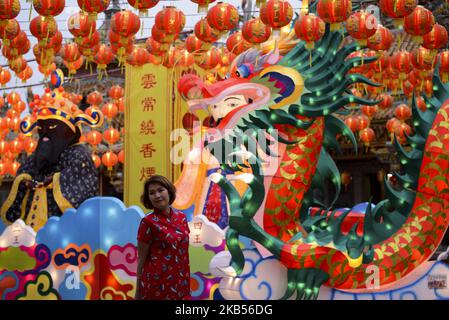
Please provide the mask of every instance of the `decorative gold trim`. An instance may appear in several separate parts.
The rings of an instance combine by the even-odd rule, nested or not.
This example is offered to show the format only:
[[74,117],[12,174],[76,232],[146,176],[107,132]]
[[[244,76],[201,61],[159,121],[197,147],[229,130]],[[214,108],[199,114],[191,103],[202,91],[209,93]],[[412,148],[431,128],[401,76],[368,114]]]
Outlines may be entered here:
[[53,188],[53,192],[54,198],[58,206],[62,213],[64,213],[66,209],[73,208],[73,205],[63,196],[60,183],[60,178],[61,174],[62,173],[58,172],[53,175],[53,183],[52,181]]
[[29,174],[25,173],[22,173],[15,178],[9,194],[8,197],[2,206],[0,211],[1,219],[7,224],[11,224],[11,222],[6,219],[6,213],[13,203],[17,196],[18,189],[21,182],[26,179],[31,180],[32,180],[32,178]]
[[31,207],[26,220],[26,224],[31,226],[36,232],[43,227],[46,223],[48,219],[48,214],[47,191],[47,187],[40,187],[35,190],[32,202]]
[[52,114],[44,116],[39,116],[38,115],[37,120],[41,120],[54,119],[59,120],[63,122],[69,126],[70,127],[72,131],[76,132],[76,129],[74,125],[68,120],[65,117]]

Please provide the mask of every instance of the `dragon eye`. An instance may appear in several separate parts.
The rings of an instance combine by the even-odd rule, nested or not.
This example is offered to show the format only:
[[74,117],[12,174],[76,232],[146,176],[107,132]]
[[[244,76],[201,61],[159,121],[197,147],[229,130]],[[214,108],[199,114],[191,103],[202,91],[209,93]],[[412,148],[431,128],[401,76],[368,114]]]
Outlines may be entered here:
[[242,66],[239,66],[235,73],[237,77],[243,78],[247,78],[250,74],[250,70],[248,66],[244,65],[240,65]]
[[54,129],[58,126],[56,125],[51,125],[53,126],[49,126],[49,129]]

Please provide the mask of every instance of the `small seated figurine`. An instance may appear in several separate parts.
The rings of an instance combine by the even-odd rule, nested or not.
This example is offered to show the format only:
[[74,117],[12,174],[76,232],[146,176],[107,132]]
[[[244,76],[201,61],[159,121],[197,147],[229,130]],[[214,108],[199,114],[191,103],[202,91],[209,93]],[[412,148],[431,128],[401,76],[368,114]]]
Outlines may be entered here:
[[43,227],[49,216],[61,216],[67,208],[76,208],[85,200],[96,195],[98,188],[98,174],[87,146],[79,142],[81,135],[80,125],[84,124],[94,127],[100,126],[104,120],[101,113],[96,111],[90,116],[85,114],[69,99],[69,95],[61,86],[52,94],[48,89],[40,101],[38,111],[28,120],[22,121],[20,128],[23,133],[28,135],[37,127],[39,138],[36,151],[24,161],[18,171],[8,197],[1,207],[1,216],[3,221],[9,224],[18,219],[22,219],[36,231]]

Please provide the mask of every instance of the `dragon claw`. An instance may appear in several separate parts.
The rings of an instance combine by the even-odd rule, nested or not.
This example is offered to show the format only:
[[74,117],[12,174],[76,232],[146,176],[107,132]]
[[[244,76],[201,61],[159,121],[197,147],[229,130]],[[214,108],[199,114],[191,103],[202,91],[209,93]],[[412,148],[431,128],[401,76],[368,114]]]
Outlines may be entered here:
[[307,268],[305,269],[288,269],[288,284],[285,295],[280,299],[289,299],[296,291],[296,300],[316,300],[318,297],[321,285],[329,279],[329,275],[320,269]]

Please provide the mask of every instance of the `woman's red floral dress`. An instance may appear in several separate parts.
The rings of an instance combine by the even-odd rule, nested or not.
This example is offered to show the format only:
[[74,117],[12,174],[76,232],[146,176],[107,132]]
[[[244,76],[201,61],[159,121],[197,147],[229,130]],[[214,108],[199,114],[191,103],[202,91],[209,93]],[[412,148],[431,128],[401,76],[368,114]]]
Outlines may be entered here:
[[188,251],[189,243],[189,229],[186,217],[183,213],[171,209],[170,215],[168,217],[156,210],[151,214],[146,215],[142,220],[139,227],[137,240],[150,244],[148,256],[143,268],[141,280],[141,293],[142,299],[160,300],[163,299],[177,300],[184,299],[190,299],[190,272]]

